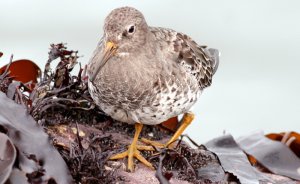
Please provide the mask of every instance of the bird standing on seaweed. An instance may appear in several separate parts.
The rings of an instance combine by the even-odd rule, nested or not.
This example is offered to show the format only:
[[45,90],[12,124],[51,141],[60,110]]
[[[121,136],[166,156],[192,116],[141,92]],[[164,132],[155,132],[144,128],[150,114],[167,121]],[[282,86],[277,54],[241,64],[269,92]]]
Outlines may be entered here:
[[95,102],[106,114],[119,121],[135,125],[135,134],[132,143],[125,152],[112,156],[111,159],[117,159],[128,157],[128,169],[132,172],[134,168],[133,161],[134,157],[146,165],[152,167],[151,163],[149,162],[140,154],[139,149],[145,148],[137,145],[138,138],[144,124],[151,125],[159,124],[168,119],[184,113],[181,125],[170,140],[164,145],[166,147],[177,139],[194,118],[194,114],[188,111],[196,102],[203,89],[211,85],[212,77],[216,71],[219,63],[219,52],[215,49],[208,49],[204,46],[200,46],[188,36],[170,29],[148,26],[141,12],[131,7],[122,7],[114,10],[106,17],[104,27],[104,34],[95,51],[88,65],[88,85],[91,96]]

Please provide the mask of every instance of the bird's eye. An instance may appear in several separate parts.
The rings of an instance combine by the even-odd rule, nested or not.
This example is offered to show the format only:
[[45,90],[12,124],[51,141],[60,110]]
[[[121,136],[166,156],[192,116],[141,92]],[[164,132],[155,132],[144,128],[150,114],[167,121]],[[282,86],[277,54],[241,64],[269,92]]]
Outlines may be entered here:
[[133,25],[129,27],[128,32],[129,33],[131,34],[134,33],[135,29],[135,27]]

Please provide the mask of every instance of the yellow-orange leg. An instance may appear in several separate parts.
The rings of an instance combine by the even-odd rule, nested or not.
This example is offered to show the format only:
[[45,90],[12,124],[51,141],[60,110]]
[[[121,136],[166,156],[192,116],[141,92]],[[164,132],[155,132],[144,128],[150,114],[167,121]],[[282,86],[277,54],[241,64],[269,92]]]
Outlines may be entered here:
[[127,151],[117,154],[109,158],[113,160],[116,159],[121,159],[127,157],[128,157],[128,170],[132,172],[133,172],[134,168],[133,159],[133,157],[137,158],[138,160],[147,166],[153,169],[154,169],[151,163],[149,162],[141,155],[139,150],[155,150],[151,147],[147,146],[143,146],[137,145],[138,138],[142,129],[143,125],[139,123],[136,123],[135,126],[135,134],[132,142],[129,146]]
[[185,113],[181,121],[181,125],[180,126],[173,136],[171,138],[166,144],[164,144],[157,142],[145,139],[146,138],[142,138],[141,141],[147,144],[152,145],[156,147],[162,148],[166,147],[170,147],[171,144],[176,141],[179,137],[184,131],[191,123],[193,120],[195,115],[193,113],[189,112],[187,113]]

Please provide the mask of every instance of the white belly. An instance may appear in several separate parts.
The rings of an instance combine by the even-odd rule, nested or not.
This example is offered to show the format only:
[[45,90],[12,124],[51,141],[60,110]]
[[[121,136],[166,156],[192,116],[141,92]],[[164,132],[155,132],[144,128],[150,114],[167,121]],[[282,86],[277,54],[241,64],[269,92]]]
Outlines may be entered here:
[[153,104],[149,105],[142,105],[141,107],[131,111],[118,108],[112,105],[101,103],[101,99],[98,99],[98,97],[92,95],[92,97],[96,103],[105,113],[113,118],[113,119],[131,124],[138,122],[143,124],[152,125],[159,124],[169,119],[169,118],[177,116],[190,110],[191,107],[195,104],[201,93],[200,89],[197,93],[189,91],[187,94],[181,94],[176,96],[171,94],[167,95],[159,94]]

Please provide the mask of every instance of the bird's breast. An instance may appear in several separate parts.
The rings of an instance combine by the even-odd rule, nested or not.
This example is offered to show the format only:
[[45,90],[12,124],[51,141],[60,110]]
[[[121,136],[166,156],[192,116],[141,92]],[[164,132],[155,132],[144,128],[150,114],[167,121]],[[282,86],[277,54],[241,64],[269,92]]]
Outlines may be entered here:
[[92,85],[95,87],[89,91],[95,95],[93,96],[98,96],[99,101],[106,104],[115,106],[126,109],[132,109],[137,108],[140,104],[149,94],[152,88],[151,84],[153,83],[154,74],[148,71],[137,63],[132,62],[132,58],[127,59],[123,59],[120,57],[109,60],[107,63],[99,72],[96,77]]

